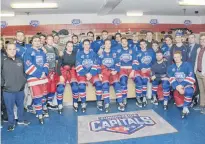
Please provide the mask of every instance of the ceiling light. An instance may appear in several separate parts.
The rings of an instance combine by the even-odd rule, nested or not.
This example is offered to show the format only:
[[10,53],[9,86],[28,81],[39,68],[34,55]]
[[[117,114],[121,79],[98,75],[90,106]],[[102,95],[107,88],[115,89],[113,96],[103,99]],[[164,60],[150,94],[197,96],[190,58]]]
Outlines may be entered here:
[[58,4],[56,3],[12,3],[11,6],[13,8],[17,8],[15,9],[22,8],[57,8],[58,6]]
[[143,16],[143,12],[127,12],[127,16]]
[[179,0],[179,5],[193,5],[198,6],[196,5],[200,6],[205,5],[205,0]]
[[11,17],[15,16],[15,13],[13,12],[1,12],[0,15],[0,17]]

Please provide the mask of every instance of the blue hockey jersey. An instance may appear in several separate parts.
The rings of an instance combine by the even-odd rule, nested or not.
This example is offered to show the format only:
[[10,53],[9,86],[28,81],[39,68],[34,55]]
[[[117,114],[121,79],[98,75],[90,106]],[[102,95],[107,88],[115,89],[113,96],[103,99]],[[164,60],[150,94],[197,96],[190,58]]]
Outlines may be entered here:
[[41,76],[44,71],[47,76],[48,74],[49,65],[46,59],[46,55],[43,51],[42,49],[36,50],[32,48],[29,49],[27,49],[26,53],[24,55],[24,64],[25,72],[27,75],[27,79],[29,87],[30,86],[38,85],[39,84],[43,84],[48,82],[47,78],[42,79]]
[[195,78],[194,74],[193,69],[190,63],[186,62],[183,62],[179,67],[175,64],[173,64],[168,67],[168,71],[167,72],[170,79],[170,83],[174,90],[179,85],[185,86],[184,87],[188,85],[193,85],[195,82]]
[[119,59],[121,67],[122,66],[132,66],[133,56],[133,49],[129,48],[125,50],[126,49],[121,48],[117,50],[117,56]]
[[181,47],[179,47],[175,45],[171,48],[170,53],[170,59],[174,61],[173,56],[174,58],[174,53],[177,51],[181,51],[182,55],[182,60],[183,62],[187,62],[188,60],[189,48],[187,47],[188,46],[183,44]]
[[144,68],[145,69],[151,69],[151,67],[156,61],[156,53],[155,55],[154,51],[150,50],[145,50],[147,51],[138,51],[137,54],[134,54],[132,68],[134,70],[140,70]]
[[78,52],[76,51],[82,50],[82,44],[78,43],[77,44],[73,44],[73,52]]
[[141,51],[140,44],[139,42],[135,43],[134,44],[133,40],[129,40],[131,41],[128,41],[128,45],[130,49],[131,47],[134,51],[135,49],[135,52],[139,51],[140,49]]
[[112,51],[111,51],[108,53],[104,51],[103,51],[102,55],[99,56],[99,65],[102,66],[102,65],[109,69],[110,70],[119,72],[120,70],[120,63],[118,58],[117,57],[117,53]]
[[23,61],[23,57],[27,49],[31,48],[31,45],[30,44],[20,43],[16,43],[16,57],[21,58]]
[[98,70],[99,68],[97,54],[92,50],[90,50],[88,54],[85,54],[84,51],[78,51],[76,57],[76,69],[77,73],[81,76],[85,76],[87,73],[91,73],[94,77],[98,72]]

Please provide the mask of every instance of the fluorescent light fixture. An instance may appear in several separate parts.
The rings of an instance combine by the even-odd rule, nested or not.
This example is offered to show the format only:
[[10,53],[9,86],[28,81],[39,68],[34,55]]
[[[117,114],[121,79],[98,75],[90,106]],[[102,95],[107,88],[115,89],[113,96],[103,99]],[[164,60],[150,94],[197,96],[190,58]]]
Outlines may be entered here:
[[143,12],[127,12],[127,16],[143,16]]
[[58,6],[58,4],[56,3],[13,3],[12,2],[11,7],[15,9],[22,8],[22,9],[27,8],[35,8],[33,9],[38,8],[57,8]]
[[189,5],[192,6],[190,5],[195,6],[200,6],[205,5],[205,0],[179,0],[179,5]]
[[1,12],[0,15],[0,17],[11,17],[15,16],[15,13],[13,12]]

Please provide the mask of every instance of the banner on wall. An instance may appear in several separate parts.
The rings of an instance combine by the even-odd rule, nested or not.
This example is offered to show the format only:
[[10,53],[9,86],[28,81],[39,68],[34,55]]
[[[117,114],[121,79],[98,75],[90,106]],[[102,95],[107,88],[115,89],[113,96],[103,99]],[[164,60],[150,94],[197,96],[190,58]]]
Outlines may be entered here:
[[150,22],[151,25],[157,25],[158,24],[158,20],[156,19],[151,19]]
[[82,23],[80,19],[74,19],[71,21],[72,25],[77,26],[78,26]]
[[30,23],[30,25],[34,27],[38,27],[40,23],[38,20],[31,20]]
[[118,18],[114,18],[116,19],[113,19],[112,23],[115,25],[120,25],[121,24],[121,20]]
[[185,20],[184,23],[186,26],[191,25],[192,24],[191,20]]
[[1,28],[6,28],[8,25],[9,24],[5,21],[1,21]]

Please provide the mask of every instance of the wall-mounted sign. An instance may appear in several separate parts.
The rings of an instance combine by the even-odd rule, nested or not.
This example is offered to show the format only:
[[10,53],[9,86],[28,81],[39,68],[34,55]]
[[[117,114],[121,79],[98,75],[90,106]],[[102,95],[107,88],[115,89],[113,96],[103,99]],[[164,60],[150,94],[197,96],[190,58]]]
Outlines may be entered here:
[[151,25],[157,25],[158,24],[158,20],[156,19],[151,19],[150,22]]
[[185,20],[184,23],[186,26],[191,25],[192,24],[191,20]]
[[71,21],[72,25],[77,26],[81,24],[81,20],[79,19],[74,19]]
[[30,23],[30,25],[34,27],[38,27],[40,23],[38,20],[31,20]]
[[118,18],[114,18],[116,19],[113,19],[112,23],[115,25],[117,25],[121,24],[121,20]]
[[1,21],[1,28],[6,28],[8,24],[6,21]]

